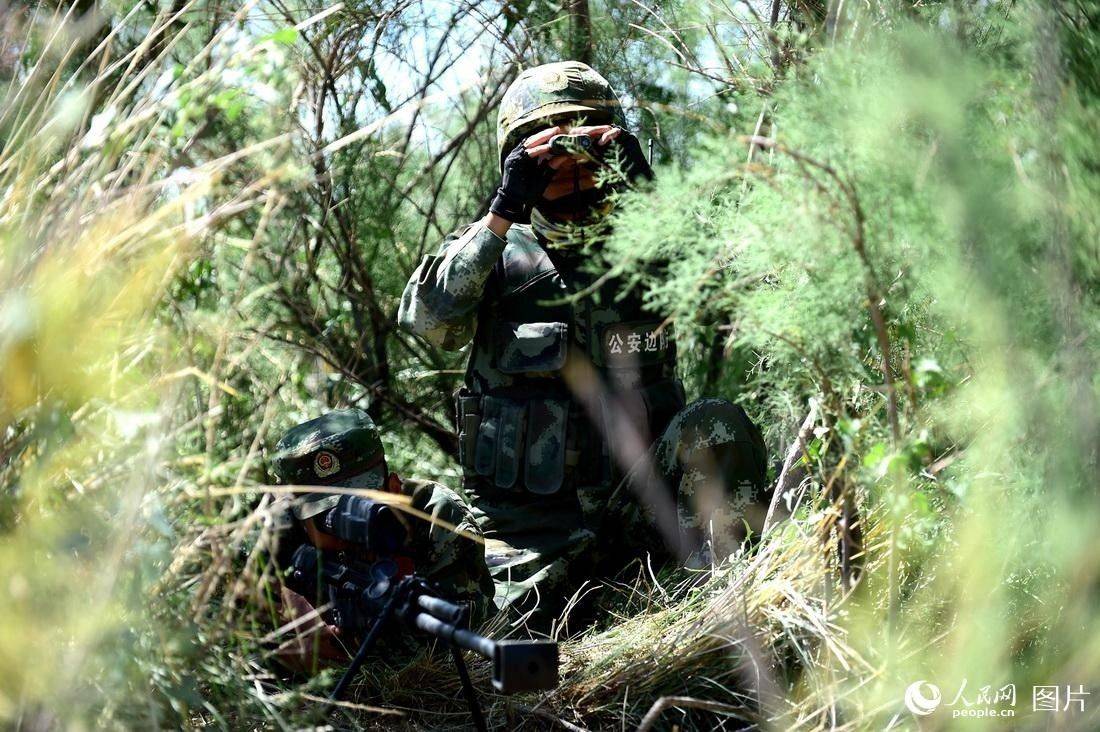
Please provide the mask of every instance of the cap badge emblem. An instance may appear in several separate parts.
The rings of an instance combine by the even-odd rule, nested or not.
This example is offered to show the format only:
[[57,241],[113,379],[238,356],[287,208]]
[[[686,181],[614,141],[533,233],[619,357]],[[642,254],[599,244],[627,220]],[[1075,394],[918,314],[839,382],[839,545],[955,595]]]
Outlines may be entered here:
[[553,70],[555,71],[548,71],[542,74],[539,82],[541,91],[549,93],[564,90],[568,85],[568,79],[565,73],[561,71]]
[[317,453],[314,459],[313,466],[314,471],[317,477],[322,478],[330,476],[336,473],[340,470],[340,465],[338,460],[334,454],[328,451],[321,450]]

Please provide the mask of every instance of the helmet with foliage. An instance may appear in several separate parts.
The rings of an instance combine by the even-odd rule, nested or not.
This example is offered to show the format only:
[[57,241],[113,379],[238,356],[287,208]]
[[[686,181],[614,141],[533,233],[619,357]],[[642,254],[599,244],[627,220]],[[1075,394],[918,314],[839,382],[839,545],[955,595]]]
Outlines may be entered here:
[[549,120],[567,114],[585,118],[589,123],[609,123],[625,125],[625,118],[619,99],[607,80],[586,64],[574,61],[564,61],[537,66],[523,71],[508,88],[499,106],[497,128],[499,160],[502,166],[504,158],[522,139],[548,124]]
[[[271,460],[273,470],[283,484],[316,485],[356,488],[382,489],[386,481],[385,456],[379,433],[369,415],[359,409],[335,410],[298,425],[287,432],[278,442]],[[318,492],[306,494],[294,502],[294,514],[301,519],[308,518],[336,505],[341,495]]]

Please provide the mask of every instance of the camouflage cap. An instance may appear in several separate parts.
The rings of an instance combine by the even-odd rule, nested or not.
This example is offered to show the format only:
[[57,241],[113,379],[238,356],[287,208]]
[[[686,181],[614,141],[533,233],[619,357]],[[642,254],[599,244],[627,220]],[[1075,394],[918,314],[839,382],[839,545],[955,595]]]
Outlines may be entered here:
[[[383,448],[377,428],[369,416],[360,409],[336,410],[293,427],[276,444],[271,467],[282,483],[298,485],[317,485],[359,488],[383,489],[386,478]],[[300,519],[309,518],[335,506],[341,496],[319,492],[305,494],[294,502],[294,515]]]
[[502,166],[504,158],[519,141],[547,119],[569,113],[607,118],[616,124],[625,125],[625,117],[618,97],[607,80],[586,64],[574,61],[565,61],[541,65],[521,72],[506,91],[499,107],[497,127],[499,158]]

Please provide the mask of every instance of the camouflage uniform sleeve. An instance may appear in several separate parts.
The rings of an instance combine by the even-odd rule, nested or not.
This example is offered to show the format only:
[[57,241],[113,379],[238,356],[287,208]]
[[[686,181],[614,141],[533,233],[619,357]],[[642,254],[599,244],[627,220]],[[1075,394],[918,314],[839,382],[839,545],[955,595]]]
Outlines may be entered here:
[[473,335],[476,313],[488,279],[507,242],[489,230],[482,221],[448,235],[437,254],[426,256],[410,278],[402,296],[398,313],[398,323],[437,346],[449,350],[457,350],[470,341]]
[[[492,580],[486,564],[483,544],[456,533],[446,527],[415,518],[414,539],[418,573],[438,587],[442,593],[456,600],[473,602],[474,621],[479,622],[486,617],[494,592]],[[439,484],[423,481],[407,481],[405,483],[405,493],[411,492],[412,506],[469,534],[480,537],[481,533],[467,504],[453,491]]]
[[268,535],[263,540],[278,568],[284,571],[291,566],[294,552],[302,544],[308,542],[308,537],[301,525],[294,517],[292,511],[292,501],[289,496],[272,495],[269,511],[270,522],[267,526]]

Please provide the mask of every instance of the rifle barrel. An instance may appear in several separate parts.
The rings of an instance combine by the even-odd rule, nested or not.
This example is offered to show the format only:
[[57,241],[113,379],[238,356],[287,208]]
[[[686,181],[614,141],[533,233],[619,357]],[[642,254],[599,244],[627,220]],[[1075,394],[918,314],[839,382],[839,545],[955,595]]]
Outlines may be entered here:
[[415,623],[418,628],[440,639],[452,642],[460,647],[474,652],[490,660],[494,659],[496,648],[496,643],[490,639],[468,630],[457,627],[453,624],[445,622],[422,611],[415,616]]
[[439,619],[457,626],[461,624],[465,615],[465,611],[463,607],[459,605],[428,594],[422,594],[417,597],[417,604],[424,610],[433,616]]

